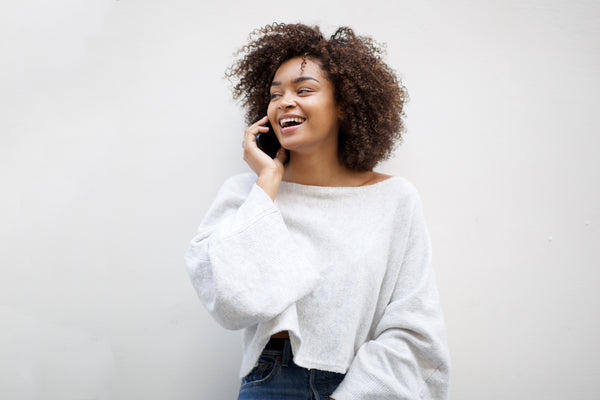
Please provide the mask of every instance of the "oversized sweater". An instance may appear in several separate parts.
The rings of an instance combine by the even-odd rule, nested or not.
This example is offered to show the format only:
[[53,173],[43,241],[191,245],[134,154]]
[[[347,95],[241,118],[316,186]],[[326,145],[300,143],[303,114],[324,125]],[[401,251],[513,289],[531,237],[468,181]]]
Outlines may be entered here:
[[223,327],[236,330],[243,329],[243,353],[240,375],[245,376],[255,365],[264,347],[273,333],[288,330],[295,364],[306,368],[346,373],[346,377],[332,395],[336,400],[417,399],[447,399],[449,358],[445,337],[445,328],[431,262],[431,246],[418,193],[412,184],[398,176],[372,185],[357,187],[321,187],[282,182],[274,202],[256,183],[256,174],[248,173],[231,177],[222,187],[200,226],[186,254],[186,263],[193,284],[204,306]]

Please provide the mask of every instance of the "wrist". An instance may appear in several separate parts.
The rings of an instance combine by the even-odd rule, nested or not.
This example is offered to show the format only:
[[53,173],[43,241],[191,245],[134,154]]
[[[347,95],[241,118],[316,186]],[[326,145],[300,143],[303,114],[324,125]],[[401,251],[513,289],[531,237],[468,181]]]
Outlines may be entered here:
[[268,171],[262,171],[257,180],[256,184],[264,190],[269,196],[273,200],[275,200],[282,178],[282,174],[276,171],[266,170]]

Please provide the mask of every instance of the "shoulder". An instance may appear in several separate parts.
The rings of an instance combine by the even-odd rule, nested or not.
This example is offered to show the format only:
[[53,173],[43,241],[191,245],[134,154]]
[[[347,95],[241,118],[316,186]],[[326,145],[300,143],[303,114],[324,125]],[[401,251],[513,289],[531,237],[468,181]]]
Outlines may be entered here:
[[242,173],[230,177],[225,180],[220,187],[213,202],[213,207],[239,207],[247,198],[252,190],[253,186],[256,181],[256,175],[252,173]]
[[405,178],[400,176],[393,176],[379,183],[382,189],[381,195],[385,200],[387,212],[395,219],[399,221],[404,221],[419,217],[422,213],[422,203],[420,194],[416,186],[412,182]]
[[374,184],[376,185],[380,185],[386,189],[389,194],[394,194],[400,198],[398,199],[404,199],[408,198],[417,199],[419,198],[419,193],[416,187],[412,182],[405,178],[400,176],[388,176],[379,183]]
[[227,179],[221,186],[206,215],[205,216],[201,225],[209,226],[218,222],[226,215],[236,210],[247,200],[256,180],[256,176],[251,173],[246,173],[233,176]]
[[248,194],[251,190],[253,186],[256,181],[257,177],[253,172],[247,172],[232,176],[225,180],[219,192],[219,195],[234,194],[241,195]]

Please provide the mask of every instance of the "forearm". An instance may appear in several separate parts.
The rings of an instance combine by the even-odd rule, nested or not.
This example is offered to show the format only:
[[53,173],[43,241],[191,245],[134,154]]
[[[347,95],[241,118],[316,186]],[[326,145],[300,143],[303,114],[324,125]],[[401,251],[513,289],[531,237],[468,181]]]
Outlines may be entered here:
[[281,183],[282,178],[282,174],[278,171],[267,170],[262,172],[257,179],[256,184],[263,189],[266,194],[273,200],[275,200],[277,194]]

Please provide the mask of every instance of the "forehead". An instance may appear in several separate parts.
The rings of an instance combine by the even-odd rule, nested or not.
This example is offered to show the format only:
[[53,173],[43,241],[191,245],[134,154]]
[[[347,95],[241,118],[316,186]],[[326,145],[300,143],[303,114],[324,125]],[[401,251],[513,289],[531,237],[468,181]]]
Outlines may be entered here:
[[287,60],[281,64],[277,70],[273,79],[275,81],[281,81],[290,80],[302,76],[308,76],[316,78],[320,80],[326,78],[324,72],[320,66],[319,63],[309,58],[304,58],[298,57]]

